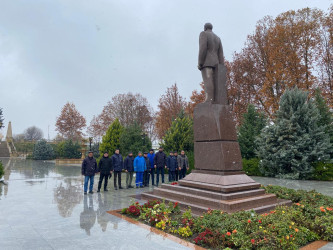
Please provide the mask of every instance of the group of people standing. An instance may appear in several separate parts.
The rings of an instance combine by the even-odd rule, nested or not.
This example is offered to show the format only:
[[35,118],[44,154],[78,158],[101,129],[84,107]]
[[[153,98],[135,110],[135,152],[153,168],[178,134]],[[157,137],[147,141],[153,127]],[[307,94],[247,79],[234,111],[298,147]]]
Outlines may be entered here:
[[[99,173],[100,175],[97,192],[100,192],[103,181],[104,181],[104,191],[107,191],[108,179],[114,175],[114,186],[115,190],[123,188],[121,184],[121,174],[123,170],[126,172],[126,188],[133,188],[132,184],[134,173],[136,174],[135,183],[136,188],[149,186],[150,178],[153,186],[157,186],[158,186],[160,179],[160,174],[162,183],[164,182],[165,169],[168,169],[170,182],[179,180],[186,176],[186,172],[189,168],[189,163],[188,158],[185,154],[185,151],[182,150],[180,155],[175,151],[169,153],[171,154],[167,157],[161,146],[156,154],[153,149],[143,154],[140,151],[136,157],[133,156],[133,152],[130,152],[124,161],[119,149],[116,149],[114,154],[110,159],[108,152],[105,152],[97,165],[96,159],[93,156],[93,151],[89,152],[87,157],[83,160],[81,172],[85,176],[84,183],[84,194],[87,194],[88,188],[88,184],[90,181],[89,189],[89,193],[93,193],[94,175]],[[155,173],[156,175],[156,185],[155,184]]]

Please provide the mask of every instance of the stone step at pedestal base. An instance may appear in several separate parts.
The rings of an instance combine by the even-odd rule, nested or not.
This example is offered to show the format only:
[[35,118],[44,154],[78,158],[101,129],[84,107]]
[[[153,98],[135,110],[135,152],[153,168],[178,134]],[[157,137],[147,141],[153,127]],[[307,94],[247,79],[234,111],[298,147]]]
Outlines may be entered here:
[[[141,195],[141,198],[145,200],[164,200],[167,202],[174,202],[172,203],[178,202],[180,207],[182,211],[184,211],[190,207],[192,212],[195,216],[200,216],[210,208],[211,209],[216,209],[216,208],[203,205],[195,204],[188,202],[181,201],[171,198],[162,197],[158,195],[153,194],[153,192],[146,192]],[[243,208],[236,211],[243,211],[241,210],[249,211],[253,210],[254,211],[261,214],[262,213],[268,212],[273,210],[278,206],[290,206],[292,201],[280,199],[277,199],[276,202],[272,203],[268,205],[264,205],[253,208],[245,209]]]
[[242,198],[249,197],[256,195],[261,195],[265,194],[265,190],[263,189],[258,188],[258,185],[255,185],[256,189],[249,189],[245,191],[238,191],[226,193],[219,192],[202,189],[195,188],[187,186],[175,185],[162,184],[161,188],[159,189],[154,189],[157,190],[168,190],[183,193],[210,198],[214,199],[223,200],[229,200]]

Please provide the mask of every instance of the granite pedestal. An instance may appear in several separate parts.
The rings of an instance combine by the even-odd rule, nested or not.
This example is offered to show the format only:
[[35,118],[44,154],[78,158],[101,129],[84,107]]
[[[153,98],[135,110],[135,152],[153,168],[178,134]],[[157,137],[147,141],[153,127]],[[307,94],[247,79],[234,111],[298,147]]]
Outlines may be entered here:
[[141,194],[143,198],[148,200],[155,199],[163,199],[168,201],[177,202],[185,209],[189,206],[195,214],[200,214],[209,208],[221,210],[230,213],[242,210],[253,210],[259,213],[265,212],[273,209],[278,205],[290,205],[292,201],[284,200],[280,200],[273,194],[266,194],[264,189],[260,189],[260,184],[256,182],[242,171],[242,159],[236,133],[235,127],[230,110],[230,106],[222,104],[203,103],[197,105],[194,111],[194,140],[195,170],[183,179],[179,181],[177,185],[164,184],[159,188],[155,188],[153,192]]

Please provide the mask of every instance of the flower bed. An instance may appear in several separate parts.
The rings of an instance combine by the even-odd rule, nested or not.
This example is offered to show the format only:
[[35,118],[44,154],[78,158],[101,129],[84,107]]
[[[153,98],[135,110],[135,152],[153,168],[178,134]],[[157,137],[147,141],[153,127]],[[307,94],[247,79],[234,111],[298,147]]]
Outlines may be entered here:
[[293,190],[277,186],[268,186],[264,187],[268,193],[275,193],[279,198],[290,199],[295,203],[290,207],[279,207],[274,210],[264,214],[256,214],[255,212],[243,211],[229,214],[216,210],[209,210],[200,217],[193,217],[190,208],[183,213],[180,212],[178,203],[167,203],[154,200],[141,205],[137,202],[122,210],[122,213],[159,229],[190,241],[198,245],[209,248],[218,249],[223,249],[228,247],[234,249],[297,249],[315,240],[324,240],[333,241],[333,198],[321,194],[314,191]]

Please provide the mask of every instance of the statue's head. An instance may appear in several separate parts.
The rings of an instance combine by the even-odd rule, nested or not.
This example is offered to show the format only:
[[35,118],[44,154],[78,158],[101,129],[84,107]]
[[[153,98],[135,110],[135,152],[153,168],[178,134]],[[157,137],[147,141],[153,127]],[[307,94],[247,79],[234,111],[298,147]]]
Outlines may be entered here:
[[212,30],[213,29],[213,25],[210,23],[206,23],[204,26],[204,30],[206,31],[207,30]]

